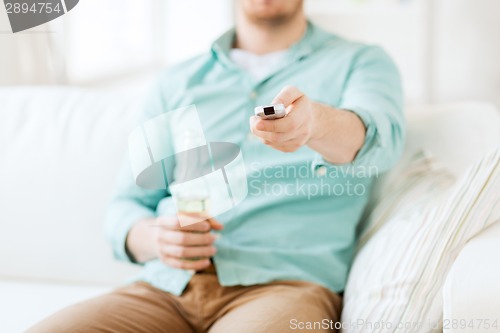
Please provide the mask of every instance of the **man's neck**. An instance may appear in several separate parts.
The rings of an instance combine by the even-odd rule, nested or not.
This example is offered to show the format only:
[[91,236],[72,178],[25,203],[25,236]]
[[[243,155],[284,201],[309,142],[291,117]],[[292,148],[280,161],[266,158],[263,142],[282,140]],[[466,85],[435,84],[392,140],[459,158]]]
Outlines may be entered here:
[[241,14],[237,21],[236,28],[236,38],[233,46],[240,49],[260,55],[287,49],[301,39],[307,29],[307,21],[305,17],[300,15],[288,22],[279,25],[261,24],[250,21]]

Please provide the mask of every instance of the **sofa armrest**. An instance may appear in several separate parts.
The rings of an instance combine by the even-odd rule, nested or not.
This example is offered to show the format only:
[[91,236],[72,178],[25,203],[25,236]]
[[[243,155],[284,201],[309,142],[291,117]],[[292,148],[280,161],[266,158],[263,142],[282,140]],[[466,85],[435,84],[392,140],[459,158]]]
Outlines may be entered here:
[[443,324],[443,331],[447,333],[464,332],[500,332],[500,261],[500,220],[484,230],[470,241],[459,254],[448,275],[443,290],[444,311]]

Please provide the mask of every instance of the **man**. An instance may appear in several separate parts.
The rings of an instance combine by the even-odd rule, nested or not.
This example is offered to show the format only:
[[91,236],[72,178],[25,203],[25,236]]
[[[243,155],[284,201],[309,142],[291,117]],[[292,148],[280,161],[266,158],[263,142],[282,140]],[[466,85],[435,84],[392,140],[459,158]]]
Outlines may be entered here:
[[[303,12],[303,0],[238,0],[236,27],[214,43],[210,53],[186,62],[163,73],[145,112],[145,119],[191,104],[196,104],[207,140],[233,142],[240,146],[246,164],[249,187],[249,196],[231,212],[181,228],[175,213],[158,210],[159,202],[171,208],[170,191],[143,190],[137,187],[129,172],[122,177],[108,217],[107,231],[117,258],[146,266],[136,282],[110,293],[63,310],[33,328],[32,332],[106,331],[127,332],[286,332],[308,328],[311,332],[333,331],[340,315],[341,301],[355,242],[355,230],[367,201],[373,177],[393,166],[403,148],[404,125],[400,79],[396,68],[386,54],[378,48],[347,41],[323,31],[308,22]],[[263,120],[253,116],[253,107],[271,103],[285,104],[288,116],[278,120]]]

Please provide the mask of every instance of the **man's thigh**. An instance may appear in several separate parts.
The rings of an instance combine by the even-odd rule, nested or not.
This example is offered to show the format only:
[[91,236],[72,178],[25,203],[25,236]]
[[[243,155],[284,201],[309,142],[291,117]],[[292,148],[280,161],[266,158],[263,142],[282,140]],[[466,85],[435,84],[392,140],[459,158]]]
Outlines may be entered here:
[[138,282],[98,297],[70,306],[52,315],[28,330],[29,333],[90,332],[109,332],[132,333],[149,332],[153,333],[168,332],[190,333],[194,330],[184,319],[174,298],[163,292],[143,282]]
[[[328,326],[334,327],[335,322],[339,321],[342,301],[341,297],[323,287],[312,283],[296,281],[284,281],[262,286],[252,287],[224,308],[222,316],[209,329],[209,333],[242,332],[256,333],[263,332],[283,333],[288,332],[335,332]],[[311,329],[305,330],[307,323],[314,325]]]

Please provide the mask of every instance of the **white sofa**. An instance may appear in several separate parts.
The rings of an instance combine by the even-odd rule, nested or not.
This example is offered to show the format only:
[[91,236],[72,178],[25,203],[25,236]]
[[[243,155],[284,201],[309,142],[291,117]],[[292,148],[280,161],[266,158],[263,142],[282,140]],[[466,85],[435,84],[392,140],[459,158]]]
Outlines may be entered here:
[[[21,332],[32,324],[61,307],[106,291],[126,281],[138,268],[115,262],[103,236],[103,215],[112,190],[116,172],[125,152],[128,133],[132,130],[141,105],[139,96],[62,88],[0,88],[0,235],[0,332]],[[421,145],[440,156],[453,172],[459,175],[474,161],[500,141],[500,117],[495,108],[488,104],[469,103],[459,105],[409,108],[409,150]],[[462,251],[448,277],[444,292],[445,318],[482,318],[497,316],[500,308],[500,268],[496,261],[500,252],[500,225],[494,225],[477,237]],[[451,144],[449,140],[435,140],[452,131],[456,121],[470,123],[470,137],[458,146]],[[486,136],[473,120],[478,118],[499,128]]]

